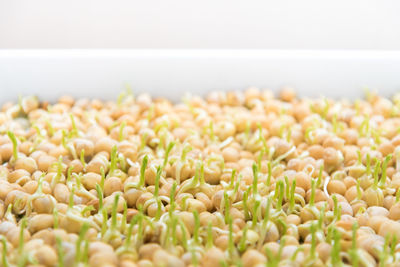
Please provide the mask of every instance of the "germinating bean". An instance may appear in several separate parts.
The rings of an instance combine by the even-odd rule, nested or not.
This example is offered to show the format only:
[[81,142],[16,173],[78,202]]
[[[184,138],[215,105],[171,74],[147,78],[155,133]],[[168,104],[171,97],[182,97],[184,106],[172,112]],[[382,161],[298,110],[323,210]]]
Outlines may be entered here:
[[400,136],[398,132],[400,122],[399,95],[390,100],[368,91],[365,100],[348,101],[323,98],[298,98],[292,88],[284,88],[276,99],[271,91],[254,88],[241,92],[212,92],[205,98],[187,95],[183,97],[183,102],[175,104],[161,98],[152,98],[147,94],[134,96],[130,90],[123,92],[116,101],[103,101],[96,99],[74,99],[68,96],[61,97],[57,103],[40,102],[36,97],[23,97],[17,102],[4,104],[0,113],[0,200],[0,260],[4,266],[219,266],[336,266],[390,266],[399,261],[400,223]]

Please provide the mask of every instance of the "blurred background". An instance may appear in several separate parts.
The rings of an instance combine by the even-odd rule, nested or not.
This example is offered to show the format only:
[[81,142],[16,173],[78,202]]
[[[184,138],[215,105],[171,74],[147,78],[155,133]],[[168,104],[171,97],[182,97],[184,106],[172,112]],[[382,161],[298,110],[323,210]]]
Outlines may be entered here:
[[367,0],[338,0],[332,1],[310,0],[295,1],[287,0],[274,1],[212,0],[193,1],[183,0],[156,0],[152,1],[124,0],[111,1],[107,0],[71,0],[67,1],[51,0],[0,0],[0,48],[225,48],[240,49],[244,48],[277,49],[400,49],[400,1],[394,0],[373,1]]
[[62,94],[69,94],[78,97],[100,96],[104,99],[115,99],[115,94],[128,85],[136,92],[145,92],[179,101],[185,91],[200,95],[213,90],[243,89],[249,86],[278,90],[283,86],[294,86],[303,96],[358,97],[363,95],[363,88],[370,88],[388,96],[400,90],[399,72],[400,68],[400,0],[337,0],[333,1],[315,0],[200,0],[113,0],[0,0],[0,102],[21,95],[35,94],[44,99],[54,100]]

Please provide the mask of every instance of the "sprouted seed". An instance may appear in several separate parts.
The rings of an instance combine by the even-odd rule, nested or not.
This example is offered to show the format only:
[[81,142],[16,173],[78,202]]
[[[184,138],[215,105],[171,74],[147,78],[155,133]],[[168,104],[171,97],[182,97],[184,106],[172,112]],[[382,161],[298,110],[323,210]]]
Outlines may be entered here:
[[35,97],[20,98],[18,102],[5,104],[0,112],[0,265],[4,267],[23,266],[108,266],[200,266],[204,267],[231,266],[397,266],[400,261],[400,99],[398,95],[391,100],[368,91],[366,100],[347,101],[324,98],[297,98],[293,90],[286,87],[276,99],[270,91],[251,88],[242,92],[212,92],[207,97],[185,96],[184,103],[175,104],[163,98],[152,99],[148,94],[123,93],[116,102],[93,99],[74,99],[65,95],[56,103],[41,102]]

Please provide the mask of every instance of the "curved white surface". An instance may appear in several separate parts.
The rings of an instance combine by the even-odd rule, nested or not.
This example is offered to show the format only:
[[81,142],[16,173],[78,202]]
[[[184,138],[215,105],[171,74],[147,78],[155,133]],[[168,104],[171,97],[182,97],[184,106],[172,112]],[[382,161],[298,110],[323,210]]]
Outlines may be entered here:
[[400,90],[400,51],[362,51],[274,50],[0,50],[0,102],[17,99],[18,95],[37,95],[42,99],[53,101],[61,95],[68,94],[78,97],[94,97],[114,100],[128,83],[135,93],[147,92],[155,96],[162,96],[178,102],[185,92],[202,95],[211,90],[240,90],[250,86],[254,86],[276,90],[285,85],[294,86],[302,96],[318,96],[322,95],[338,98],[351,98],[362,97],[364,87],[376,90],[381,94],[389,96]]
[[400,49],[400,43],[400,0],[336,0],[332,1],[310,0],[203,0],[199,1],[177,0],[154,0],[150,1],[136,0],[70,0],[66,1],[44,0],[26,0],[10,1],[2,0],[0,4],[0,48],[146,48],[245,49]]

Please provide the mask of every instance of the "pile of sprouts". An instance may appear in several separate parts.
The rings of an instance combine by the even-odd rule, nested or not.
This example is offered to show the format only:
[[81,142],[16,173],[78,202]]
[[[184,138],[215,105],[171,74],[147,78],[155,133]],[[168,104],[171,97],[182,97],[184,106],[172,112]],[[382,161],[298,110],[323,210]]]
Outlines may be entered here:
[[171,267],[190,266],[272,266],[400,266],[400,94],[389,100],[369,91],[363,100],[335,100],[327,98],[297,98],[292,88],[283,89],[276,98],[271,91],[250,88],[242,92],[213,92],[204,98],[187,94],[181,103],[175,104],[163,98],[152,98],[147,94],[134,95],[128,90],[120,95],[117,101],[103,101],[96,99],[75,99],[65,95],[54,104],[39,101],[36,97],[21,97],[17,103],[4,103],[0,113],[0,267],[22,266]]

